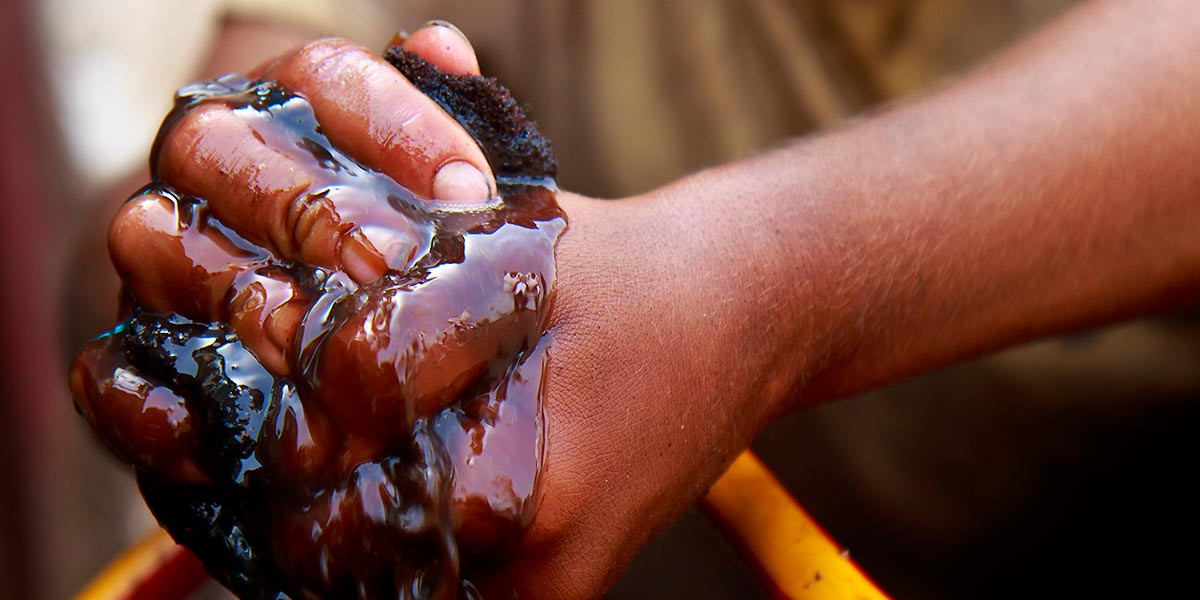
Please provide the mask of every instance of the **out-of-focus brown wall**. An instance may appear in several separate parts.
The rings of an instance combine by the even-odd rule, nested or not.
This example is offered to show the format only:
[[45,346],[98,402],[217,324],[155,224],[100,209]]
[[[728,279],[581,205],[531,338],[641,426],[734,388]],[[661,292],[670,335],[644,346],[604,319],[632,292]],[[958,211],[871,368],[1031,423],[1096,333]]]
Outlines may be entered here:
[[[619,196],[643,191],[705,166],[732,160],[840,122],[851,114],[924,90],[977,63],[1074,2],[1067,0],[609,0],[563,2],[559,0],[357,0],[375,10],[359,41],[377,47],[390,27],[413,29],[429,17],[453,20],[474,40],[486,71],[497,75],[531,107],[559,152],[565,188],[596,195]],[[0,385],[0,598],[63,598],[150,522],[134,497],[130,476],[99,449],[71,408],[62,383],[68,349],[58,347],[60,320],[74,324],[71,346],[98,331],[97,316],[77,307],[93,305],[94,284],[63,280],[63,262],[79,231],[72,222],[96,233],[106,215],[88,208],[101,191],[95,181],[113,182],[135,167],[173,88],[199,69],[224,12],[215,0],[184,2],[49,0],[39,3],[0,2],[0,69],[11,90],[0,96],[0,223],[5,273],[0,338],[6,341]],[[1200,363],[1200,352],[1185,328],[1151,323],[1020,349],[794,418],[774,428],[758,445],[786,482],[897,591],[920,597],[972,596],[971,580],[1021,563],[1010,553],[1023,542],[1050,547],[1068,543],[1071,530],[1054,530],[1055,503],[1086,499],[1109,474],[1104,464],[1141,470],[1196,417],[1172,404],[1147,421],[1141,403],[1182,398],[1198,385],[1188,368]],[[746,590],[744,577],[722,574],[716,565],[730,562],[718,539],[693,514],[655,541],[611,594],[614,599],[690,593],[726,598]],[[1113,438],[1130,448],[1155,437],[1166,440],[1131,461],[1112,463]],[[117,46],[148,32],[173,46]],[[1056,486],[1077,470],[1094,474],[1086,483]],[[313,30],[330,34],[349,30],[330,19]],[[103,257],[101,234],[82,253]],[[122,114],[122,127],[97,128]],[[353,21],[362,14],[347,8],[341,18]],[[103,160],[105,152],[137,159]],[[1128,486],[1163,481],[1126,479]]]
[[69,535],[70,515],[57,514],[54,499],[75,489],[58,469],[65,461],[66,446],[62,442],[64,417],[72,411],[63,387],[56,317],[63,229],[58,226],[64,205],[59,183],[67,166],[60,163],[53,117],[46,109],[47,91],[43,84],[38,41],[30,32],[30,6],[24,2],[0,2],[0,77],[7,89],[0,97],[0,260],[2,279],[0,290],[0,510],[0,594],[7,598],[33,598],[54,574],[44,569],[49,549]]
[[979,62],[1071,4],[1076,0],[721,0],[656,1],[620,0],[565,2],[554,0],[507,0],[484,3],[437,0],[409,0],[398,4],[410,23],[437,16],[459,24],[475,42],[485,69],[501,78],[518,97],[531,103],[535,117],[554,143],[560,159],[561,184],[572,191],[612,198],[643,192],[698,169],[747,156],[799,136],[831,126],[869,107],[920,91]]

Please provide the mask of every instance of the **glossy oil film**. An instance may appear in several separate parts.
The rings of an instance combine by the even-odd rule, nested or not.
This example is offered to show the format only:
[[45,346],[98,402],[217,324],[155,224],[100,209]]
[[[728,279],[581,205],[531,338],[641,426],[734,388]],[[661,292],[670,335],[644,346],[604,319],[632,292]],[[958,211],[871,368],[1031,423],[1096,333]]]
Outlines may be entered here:
[[[315,198],[337,197],[338,218],[359,228],[384,230],[398,243],[384,251],[390,269],[378,280],[360,285],[340,271],[282,259],[275,240],[245,238],[225,223],[206,199],[172,187],[158,176],[145,190],[170,202],[178,221],[178,244],[201,279],[228,267],[218,258],[233,251],[248,262],[238,276],[270,281],[274,273],[298,284],[286,299],[307,305],[282,377],[243,343],[228,324],[237,315],[217,314],[207,320],[148,310],[133,299],[128,318],[86,350],[73,375],[87,380],[77,404],[104,442],[138,470],[140,488],[156,517],[178,541],[190,547],[221,582],[244,598],[453,598],[473,595],[467,577],[472,563],[519,538],[536,509],[544,443],[541,399],[547,359],[547,317],[555,286],[554,246],[566,223],[556,204],[552,170],[523,174],[497,167],[498,198],[462,208],[420,198],[392,179],[355,161],[326,139],[308,101],[274,83],[230,76],[182,88],[163,132],[191,112],[216,102],[227,106],[266,143],[302,166],[310,184],[303,192]],[[507,150],[487,146],[491,135],[476,133],[492,161]],[[212,251],[211,239],[225,240],[220,252]],[[161,451],[145,452],[150,438]],[[160,141],[150,159],[156,167]],[[255,307],[267,314],[279,307]]]

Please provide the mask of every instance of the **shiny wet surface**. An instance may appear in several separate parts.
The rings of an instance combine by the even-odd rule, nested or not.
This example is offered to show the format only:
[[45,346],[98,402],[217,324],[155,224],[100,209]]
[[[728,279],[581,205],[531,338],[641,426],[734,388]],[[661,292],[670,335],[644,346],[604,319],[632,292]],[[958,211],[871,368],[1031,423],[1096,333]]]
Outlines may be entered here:
[[[266,229],[233,231],[216,205],[158,177],[138,196],[169,206],[177,221],[165,243],[185,257],[185,273],[160,301],[175,311],[149,310],[132,297],[129,318],[86,348],[71,370],[77,405],[109,448],[137,468],[140,488],[159,522],[203,559],[210,572],[242,597],[448,598],[471,595],[462,578],[476,558],[516,541],[536,510],[543,445],[541,401],[548,342],[545,329],[554,287],[553,247],[565,224],[550,178],[497,174],[499,197],[479,205],[449,206],[424,199],[339,151],[323,134],[306,100],[272,83],[230,77],[184,88],[163,132],[196,110],[228,109],[268,145],[304,168],[306,202],[335,207],[331,244],[358,233],[395,242],[380,249],[389,267],[385,276],[360,284],[339,269],[279,257],[305,255]],[[302,317],[279,363],[258,355],[229,326],[253,311],[262,330],[283,306],[304,306]],[[228,281],[234,298],[255,284],[258,296],[276,304],[207,300],[189,281]]]

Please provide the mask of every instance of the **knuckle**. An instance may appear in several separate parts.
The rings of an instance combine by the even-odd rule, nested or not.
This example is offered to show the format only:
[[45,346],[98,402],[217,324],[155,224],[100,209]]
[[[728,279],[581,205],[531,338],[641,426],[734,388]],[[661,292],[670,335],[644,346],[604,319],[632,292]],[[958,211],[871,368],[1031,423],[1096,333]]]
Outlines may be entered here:
[[114,217],[109,226],[108,237],[109,250],[113,258],[120,266],[130,262],[127,258],[136,257],[140,252],[142,245],[149,241],[146,237],[147,233],[157,233],[162,227],[163,217],[171,218],[169,210],[164,206],[161,198],[152,194],[145,194],[128,201]]
[[344,53],[364,50],[360,46],[343,38],[335,37],[328,37],[311,41],[298,50],[296,56],[296,62],[302,67],[317,67]]
[[311,192],[306,189],[298,193],[287,203],[286,214],[282,230],[293,244],[298,246],[312,235],[320,221],[333,219],[336,213],[328,197],[327,191]]
[[223,105],[212,103],[204,103],[188,112],[166,131],[161,142],[161,151],[156,169],[170,173],[181,171],[186,164],[196,159],[199,143],[207,132],[211,131],[229,109]]

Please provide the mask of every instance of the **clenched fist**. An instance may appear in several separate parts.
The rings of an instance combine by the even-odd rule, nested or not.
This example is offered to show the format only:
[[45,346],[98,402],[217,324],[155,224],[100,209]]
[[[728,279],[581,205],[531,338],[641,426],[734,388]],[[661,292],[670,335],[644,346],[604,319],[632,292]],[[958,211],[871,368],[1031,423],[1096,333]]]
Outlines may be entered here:
[[71,384],[79,408],[102,439],[134,468],[151,509],[177,540],[192,547],[214,575],[243,597],[446,598],[470,594],[470,583],[460,587],[461,552],[485,552],[516,541],[535,513],[544,445],[542,399],[547,360],[545,335],[555,284],[554,246],[566,223],[555,201],[555,165],[547,145],[502,87],[481,77],[467,41],[443,26],[430,26],[386,51],[386,60],[344,40],[318,40],[263,67],[251,78],[234,75],[182,88],[151,155],[153,181],[124,205],[110,227],[109,250],[127,291],[129,318],[86,348],[72,366]]

